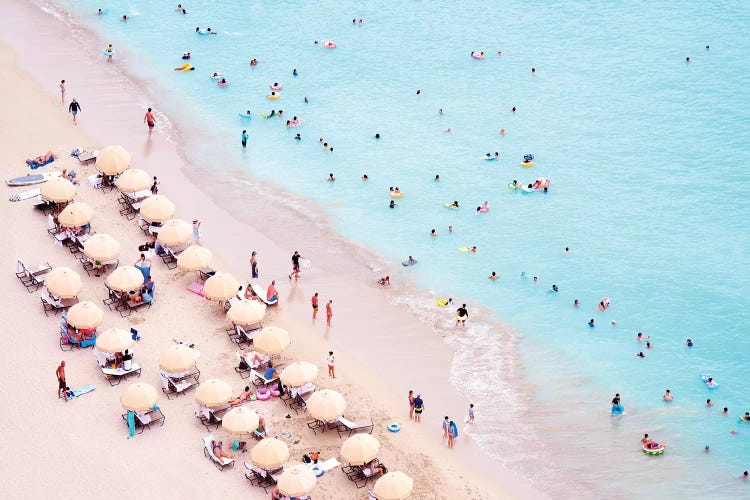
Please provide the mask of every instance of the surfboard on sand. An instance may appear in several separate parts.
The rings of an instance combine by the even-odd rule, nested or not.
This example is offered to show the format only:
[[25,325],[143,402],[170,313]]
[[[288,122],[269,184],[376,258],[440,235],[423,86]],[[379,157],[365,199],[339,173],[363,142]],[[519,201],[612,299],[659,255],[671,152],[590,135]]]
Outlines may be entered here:
[[41,192],[39,188],[38,188],[16,194],[12,195],[9,199],[10,201],[15,202],[20,201],[39,196]]
[[10,186],[26,186],[45,182],[53,178],[58,177],[62,174],[59,170],[54,172],[47,172],[39,174],[31,174],[6,180],[6,184]]

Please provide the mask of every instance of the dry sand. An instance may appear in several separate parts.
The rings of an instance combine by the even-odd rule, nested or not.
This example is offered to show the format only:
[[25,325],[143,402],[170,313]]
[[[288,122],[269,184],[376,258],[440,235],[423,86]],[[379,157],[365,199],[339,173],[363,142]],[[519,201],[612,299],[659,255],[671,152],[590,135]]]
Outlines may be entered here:
[[[174,144],[158,136],[147,141],[139,99],[129,108],[122,88],[112,88],[111,80],[65,36],[64,26],[35,12],[32,6],[1,1],[0,10],[27,23],[30,16],[37,16],[37,42],[55,39],[56,51],[65,51],[66,64],[76,68],[75,75],[61,75],[32,56],[23,55],[23,67],[40,68],[30,75],[17,67],[13,50],[0,45],[0,93],[7,103],[0,124],[0,168],[5,179],[27,173],[23,160],[52,148],[61,157],[42,172],[72,166],[83,181],[76,198],[96,208],[93,230],[114,236],[121,244],[121,262],[128,264],[138,259],[137,245],[146,240],[134,222],[119,216],[115,193],[104,194],[84,183],[94,167],[82,167],[67,154],[77,146],[96,147],[119,142],[133,153],[134,165],[160,177],[161,192],[176,202],[179,217],[188,220],[199,217],[205,222],[203,244],[214,251],[217,267],[246,280],[249,248],[259,251],[264,279],[278,278],[282,304],[265,321],[289,329],[294,343],[282,356],[283,361],[306,360],[319,365],[318,387],[340,390],[348,401],[347,418],[375,420],[374,435],[382,442],[380,458],[392,470],[401,470],[415,478],[415,498],[491,498],[540,496],[523,481],[485,458],[465,435],[451,452],[441,440],[440,422],[444,413],[461,421],[467,404],[448,381],[451,353],[429,327],[390,303],[361,268],[359,273],[326,258],[326,249],[311,236],[298,233],[262,233],[225,210],[179,173],[184,166]],[[106,295],[102,278],[87,277],[68,250],[55,246],[46,231],[46,218],[32,210],[29,202],[9,203],[6,198],[15,190],[5,187],[2,214],[6,242],[1,249],[7,272],[3,287],[6,341],[0,355],[3,372],[0,391],[5,411],[1,426],[5,440],[0,466],[2,484],[16,484],[11,497],[37,497],[53,491],[60,497],[97,496],[122,484],[130,496],[188,498],[246,494],[253,498],[265,497],[264,491],[250,486],[242,474],[242,453],[234,470],[219,471],[203,457],[201,437],[207,433],[193,415],[193,394],[159,402],[167,422],[129,441],[118,398],[128,383],[112,387],[103,379],[89,350],[59,352],[57,337],[59,316],[44,317],[38,293],[29,293],[11,274],[18,256],[31,265],[48,260],[53,266],[68,266],[81,273],[84,284],[80,299],[99,303]],[[144,339],[135,347],[136,359],[143,369],[141,380],[159,388],[158,357],[176,338],[199,345],[201,380],[217,377],[228,381],[238,394],[246,383],[233,370],[235,349],[223,332],[229,323],[216,305],[184,290],[196,275],[170,270],[156,259],[152,272],[158,287],[155,306],[125,318],[107,310],[102,328],[136,326]],[[302,454],[319,449],[324,458],[336,456],[343,439],[332,433],[314,435],[306,426],[305,414],[284,418],[289,413],[281,401],[252,403],[269,420],[269,434],[292,433],[290,463],[299,462]],[[357,490],[339,470],[332,470],[321,477],[312,497],[328,499],[367,498],[366,489]],[[56,399],[55,367],[65,358],[70,387],[96,384],[97,390],[67,403]],[[334,325],[326,330],[323,317],[313,326],[309,320],[309,296],[320,290],[322,302],[334,297]],[[55,91],[61,77],[68,79],[68,95],[82,101],[81,127],[73,126]],[[315,263],[296,286],[286,283],[291,251],[298,248]],[[409,387],[425,393],[426,414],[421,426],[408,421],[405,399]],[[335,350],[338,379],[329,379],[324,369],[327,350]],[[402,422],[402,432],[390,434],[385,425],[395,420]],[[16,38],[10,45],[18,52],[29,48]]]

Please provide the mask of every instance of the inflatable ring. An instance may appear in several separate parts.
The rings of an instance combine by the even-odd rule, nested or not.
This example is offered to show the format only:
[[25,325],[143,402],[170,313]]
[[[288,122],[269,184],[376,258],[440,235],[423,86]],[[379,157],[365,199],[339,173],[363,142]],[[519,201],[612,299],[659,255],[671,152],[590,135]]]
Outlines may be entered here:
[[474,52],[472,54],[472,58],[479,60],[481,60],[485,59],[485,56],[480,53]]
[[394,198],[401,198],[404,196],[403,193],[397,192],[391,192],[391,197]]
[[311,468],[312,472],[314,473],[316,477],[320,477],[321,476],[326,472],[316,465]]
[[228,82],[223,82],[219,81],[218,83],[217,81],[217,85],[221,87],[224,87],[228,85],[230,83]]
[[387,425],[388,430],[393,433],[396,433],[400,431],[400,426],[397,422],[393,422]]
[[224,76],[220,73],[216,73],[212,75],[211,74],[211,79],[216,80],[221,80],[223,77]]
[[272,397],[280,397],[280,391],[276,390],[272,390],[270,394],[271,394]]
[[267,98],[270,100],[275,100],[280,98],[280,94],[277,94],[273,92],[269,94],[268,93]]
[[528,162],[521,162],[521,166],[524,167],[532,167],[536,164],[532,161]]
[[660,445],[659,444],[657,448],[648,448],[644,443],[643,448],[644,453],[648,454],[649,455],[660,455],[664,453],[666,447],[664,445]]
[[270,399],[271,397],[271,391],[265,388],[261,388],[256,391],[256,396],[257,400],[262,401],[266,401]]
[[624,411],[624,407],[620,404],[616,404],[612,406],[611,411],[612,415],[621,415]]
[[437,301],[437,305],[440,307],[444,307],[448,304],[448,300],[444,299],[440,299]]
[[282,90],[282,85],[280,84],[273,84],[268,87],[272,90]]
[[336,46],[335,42],[329,41],[324,43],[324,47],[328,49],[332,49],[337,47]]
[[109,57],[115,55],[116,53],[116,51],[114,50],[105,50],[104,53],[104,55]]

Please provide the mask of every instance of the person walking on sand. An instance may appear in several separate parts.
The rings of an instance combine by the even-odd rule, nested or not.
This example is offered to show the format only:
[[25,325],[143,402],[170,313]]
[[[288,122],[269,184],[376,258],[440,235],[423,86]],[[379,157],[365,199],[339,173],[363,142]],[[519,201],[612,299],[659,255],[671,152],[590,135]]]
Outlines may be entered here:
[[474,406],[472,402],[469,406],[468,415],[468,423],[474,423]]
[[82,111],[82,109],[79,104],[75,98],[74,97],[69,105],[69,111],[72,115],[73,119],[73,123],[77,125],[77,120],[76,115],[77,117],[78,112]]
[[153,183],[150,189],[153,196],[154,195],[158,194],[158,185],[159,183],[156,176],[154,176],[153,179]]
[[409,390],[408,394],[409,408],[409,416],[410,420],[413,420],[414,416],[414,401],[413,390]]
[[243,148],[246,148],[248,138],[247,131],[245,130],[243,130],[241,136],[241,143]]
[[331,326],[332,312],[332,301],[330,298],[326,305],[327,326],[329,327]]
[[311,299],[312,309],[312,318],[315,322],[318,311],[318,292],[315,292]]
[[[56,375],[58,382],[58,400],[65,393],[66,389],[65,361],[63,360],[57,368],[56,371]],[[65,400],[67,403],[67,396]]]
[[454,448],[454,442],[457,435],[457,429],[456,425],[454,421],[450,421],[448,424],[447,434],[448,444],[449,449]]
[[144,123],[146,123],[148,127],[148,132],[149,136],[151,136],[155,125],[155,120],[154,116],[152,112],[152,108],[148,108],[147,111],[144,116]]
[[201,234],[200,230],[201,222],[200,220],[193,220],[193,239],[196,244],[201,245]]
[[301,272],[300,265],[300,258],[302,258],[298,251],[295,251],[291,258],[293,267],[291,273],[287,276],[291,280],[293,275],[297,281]]
[[448,437],[449,423],[449,417],[445,416],[443,421],[442,424],[443,435],[443,439],[447,439]]
[[417,394],[416,398],[414,398],[414,418],[416,422],[421,423],[421,416],[423,412],[424,408],[424,403],[421,397],[421,394]]
[[336,378],[335,376],[334,363],[334,355],[333,351],[329,351],[329,354],[326,359],[328,368],[328,373],[330,378]]
[[61,94],[61,100],[63,106],[65,103],[65,80],[61,80],[61,82],[59,86]]
[[256,255],[257,255],[255,251],[252,251],[250,259],[251,273],[252,278],[254,279],[258,279],[259,278],[258,267],[257,259]]

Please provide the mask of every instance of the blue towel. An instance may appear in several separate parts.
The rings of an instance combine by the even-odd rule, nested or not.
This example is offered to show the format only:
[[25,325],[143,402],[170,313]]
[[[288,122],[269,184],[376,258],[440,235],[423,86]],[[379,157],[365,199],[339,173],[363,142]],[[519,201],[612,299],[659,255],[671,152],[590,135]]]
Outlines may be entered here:
[[54,158],[51,158],[47,161],[42,163],[38,163],[34,161],[29,162],[28,165],[31,169],[37,169],[42,167],[54,161]]
[[132,411],[128,410],[126,420],[127,418],[127,422],[129,429],[129,437],[133,437],[135,434],[135,413]]
[[77,397],[92,391],[95,390],[95,386],[93,384],[89,384],[73,391],[72,392],[73,397]]

